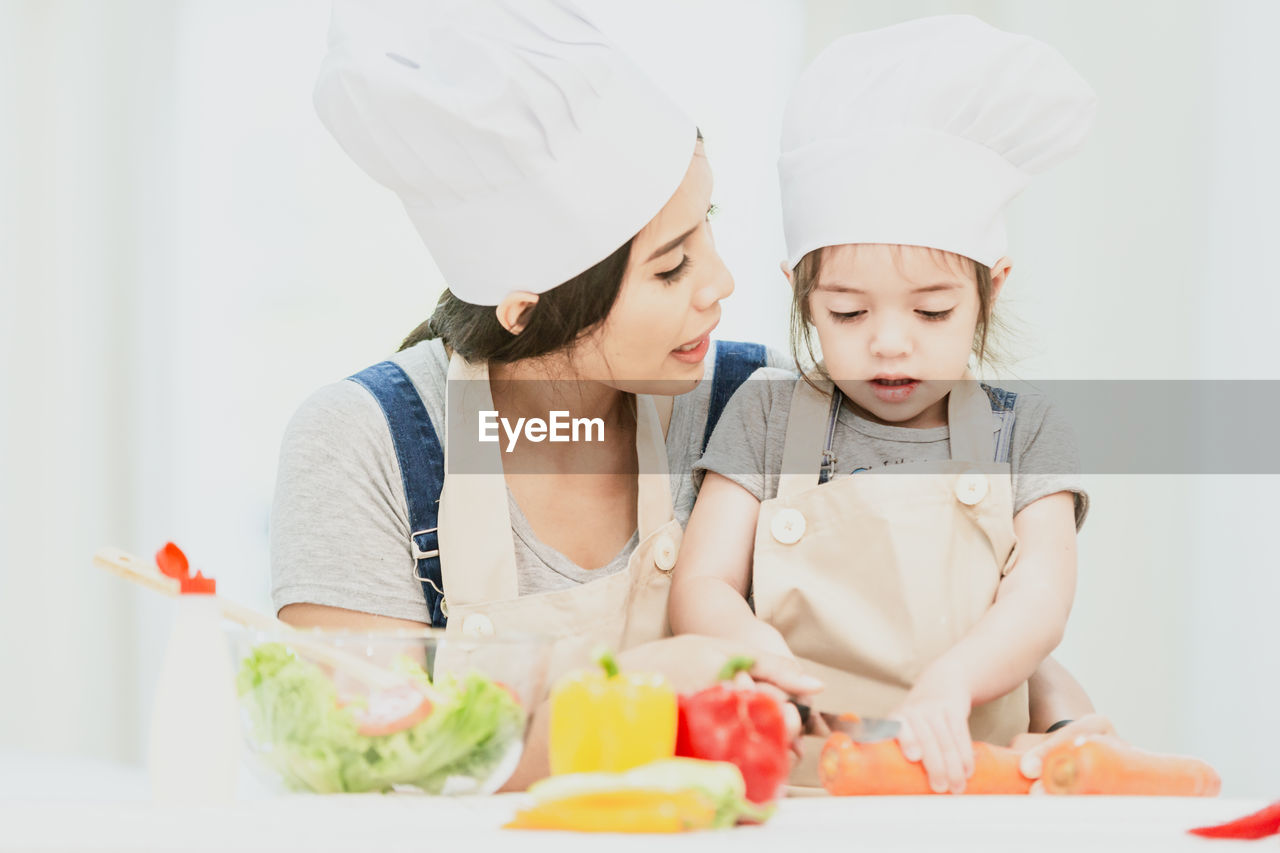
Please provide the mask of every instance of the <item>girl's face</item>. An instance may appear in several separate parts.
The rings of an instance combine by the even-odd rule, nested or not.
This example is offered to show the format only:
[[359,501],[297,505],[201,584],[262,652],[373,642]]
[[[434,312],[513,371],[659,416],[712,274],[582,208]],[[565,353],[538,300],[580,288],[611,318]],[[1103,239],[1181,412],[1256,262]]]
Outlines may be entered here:
[[[981,307],[972,265],[921,247],[874,244],[832,246],[822,250],[816,284],[810,296],[810,310],[828,372],[859,414],[881,423],[920,428],[946,425],[946,398],[952,384],[963,377],[972,348]],[[1008,268],[1002,260],[993,271],[992,304]]]
[[584,339],[573,355],[580,376],[599,377],[620,390],[639,393],[678,394],[688,391],[702,378],[710,335],[720,319],[720,301],[734,291],[733,279],[716,251],[708,218],[711,206],[712,174],[700,142],[685,177],[668,203],[634,238],[618,297],[606,320]]

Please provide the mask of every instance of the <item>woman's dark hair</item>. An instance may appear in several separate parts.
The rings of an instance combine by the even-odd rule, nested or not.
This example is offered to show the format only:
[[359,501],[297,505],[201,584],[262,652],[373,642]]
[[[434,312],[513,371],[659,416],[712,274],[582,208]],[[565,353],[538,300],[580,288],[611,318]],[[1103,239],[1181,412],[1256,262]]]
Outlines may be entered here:
[[616,301],[627,265],[632,241],[628,241],[604,259],[571,279],[539,295],[520,334],[512,334],[498,322],[494,306],[481,306],[465,302],[446,289],[441,296],[431,317],[412,331],[400,345],[401,351],[425,340],[441,339],[443,343],[469,361],[487,361],[508,363],[539,356],[565,348],[606,318]]
[[[401,351],[426,340],[441,339],[443,343],[469,361],[488,361],[508,363],[543,355],[568,347],[606,318],[616,301],[629,259],[632,238],[607,257],[579,275],[541,294],[520,334],[512,334],[500,324],[493,306],[478,306],[460,300],[447,289],[443,292],[431,317],[413,330],[400,345]],[[704,140],[697,128],[696,140]]]

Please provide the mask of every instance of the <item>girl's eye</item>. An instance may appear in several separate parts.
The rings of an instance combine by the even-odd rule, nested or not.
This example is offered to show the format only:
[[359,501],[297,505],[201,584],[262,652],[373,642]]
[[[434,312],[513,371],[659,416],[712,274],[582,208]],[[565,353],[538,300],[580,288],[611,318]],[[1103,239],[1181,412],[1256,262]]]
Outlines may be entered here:
[[655,274],[658,278],[669,284],[677,282],[682,278],[692,264],[690,256],[686,254],[682,258],[679,264],[672,269]]
[[847,312],[830,312],[831,318],[837,322],[849,322],[866,313],[865,310],[857,310],[859,311]]
[[708,221],[712,219],[721,211],[717,204],[713,203],[709,205],[706,216]]
[[931,321],[939,321],[947,319],[952,313],[954,309],[948,309],[941,311],[930,311],[918,310],[917,313],[925,319]]

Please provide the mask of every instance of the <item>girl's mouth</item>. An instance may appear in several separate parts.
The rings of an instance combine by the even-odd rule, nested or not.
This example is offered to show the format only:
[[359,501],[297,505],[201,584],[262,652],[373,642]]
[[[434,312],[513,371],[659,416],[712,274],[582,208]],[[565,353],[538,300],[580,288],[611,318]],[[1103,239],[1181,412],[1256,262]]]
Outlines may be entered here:
[[878,377],[868,382],[876,397],[883,402],[890,403],[899,403],[908,399],[920,384],[920,380],[913,379],[906,377]]

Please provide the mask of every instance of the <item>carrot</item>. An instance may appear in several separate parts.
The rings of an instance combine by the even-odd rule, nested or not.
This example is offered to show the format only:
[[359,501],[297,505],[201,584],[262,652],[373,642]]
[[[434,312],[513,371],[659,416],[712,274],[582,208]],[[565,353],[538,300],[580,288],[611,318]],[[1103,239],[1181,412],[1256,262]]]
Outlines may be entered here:
[[[934,794],[922,763],[908,761],[903,755],[898,740],[889,740],[872,743],[857,743],[844,733],[835,733],[824,743],[819,766],[820,778],[827,791],[834,795],[915,795]],[[1020,752],[981,742],[974,742],[975,772],[967,782],[964,794],[1027,794],[1033,781],[1022,775],[1019,769]]]
[[1137,749],[1114,737],[1097,736],[1078,739],[1055,749],[1045,758],[1042,776],[1046,792],[1053,794],[1091,794],[1157,796],[1217,796],[1222,781],[1216,771],[1207,763],[1195,758],[1152,753]]

